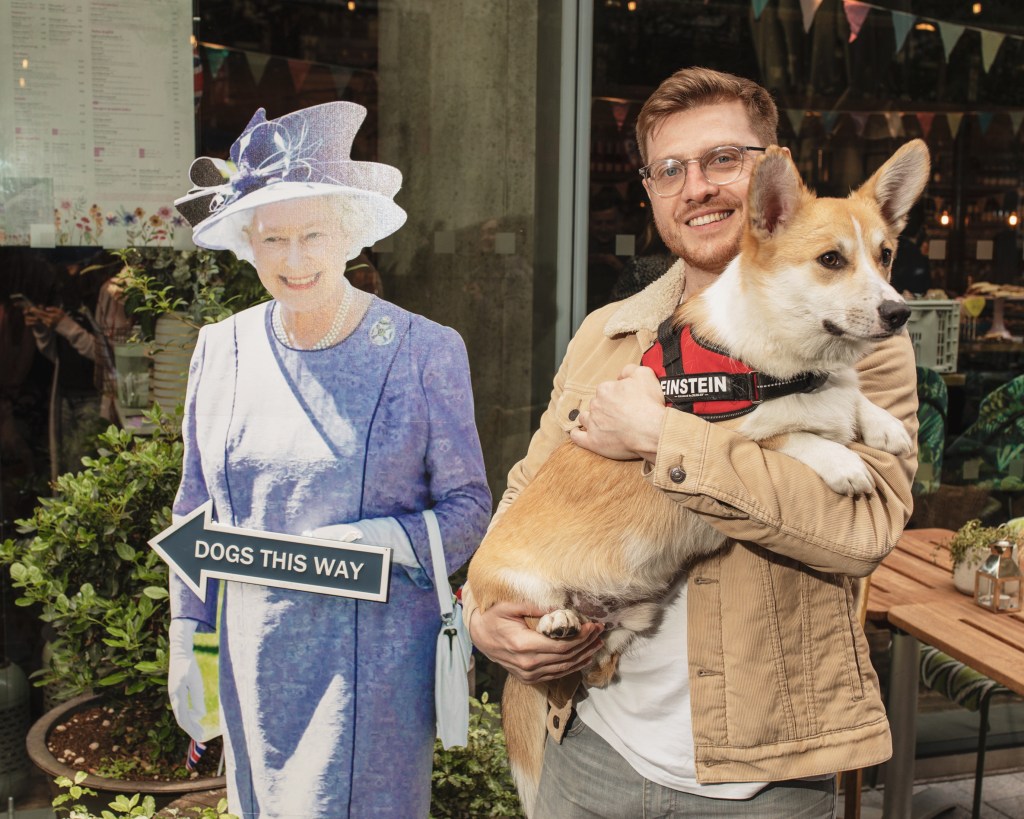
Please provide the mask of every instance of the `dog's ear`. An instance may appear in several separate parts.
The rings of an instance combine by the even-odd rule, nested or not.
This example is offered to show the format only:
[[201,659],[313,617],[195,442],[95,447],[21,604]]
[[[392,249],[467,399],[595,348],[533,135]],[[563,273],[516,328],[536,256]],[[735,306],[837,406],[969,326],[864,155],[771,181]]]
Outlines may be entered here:
[[902,145],[892,157],[888,160],[854,194],[876,200],[883,218],[896,236],[903,230],[908,212],[921,195],[929,178],[930,160],[926,143],[919,138]]
[[803,202],[807,192],[787,151],[777,146],[770,146],[753,171],[748,191],[748,207],[751,229],[762,239],[770,238],[787,225]]

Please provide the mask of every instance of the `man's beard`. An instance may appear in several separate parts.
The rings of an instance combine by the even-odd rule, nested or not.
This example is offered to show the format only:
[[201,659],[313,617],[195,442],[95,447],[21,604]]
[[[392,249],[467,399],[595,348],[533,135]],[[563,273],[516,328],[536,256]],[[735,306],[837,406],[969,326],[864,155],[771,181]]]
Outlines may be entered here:
[[[696,237],[690,243],[684,242],[680,234],[684,230],[688,230],[684,224],[699,209],[694,209],[681,220],[677,220],[674,215],[669,217],[670,222],[667,226],[655,216],[656,227],[664,243],[672,254],[682,259],[688,267],[693,267],[710,272],[722,270],[739,252],[742,234],[737,231],[734,243],[720,237],[714,242],[702,241]],[[733,203],[721,202],[716,204],[721,208],[729,208],[735,212],[728,219],[733,220],[741,219],[743,210]]]

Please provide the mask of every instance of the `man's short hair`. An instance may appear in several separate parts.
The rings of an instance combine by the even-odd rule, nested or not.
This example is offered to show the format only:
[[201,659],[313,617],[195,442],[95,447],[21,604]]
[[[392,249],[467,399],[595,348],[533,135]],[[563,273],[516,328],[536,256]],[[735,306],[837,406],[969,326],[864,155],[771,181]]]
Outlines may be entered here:
[[655,129],[667,118],[675,113],[707,105],[739,101],[744,104],[753,130],[764,146],[777,143],[778,110],[769,92],[752,80],[703,67],[688,67],[680,70],[662,82],[644,104],[638,116],[636,127],[637,142],[643,163],[648,164],[647,143]]

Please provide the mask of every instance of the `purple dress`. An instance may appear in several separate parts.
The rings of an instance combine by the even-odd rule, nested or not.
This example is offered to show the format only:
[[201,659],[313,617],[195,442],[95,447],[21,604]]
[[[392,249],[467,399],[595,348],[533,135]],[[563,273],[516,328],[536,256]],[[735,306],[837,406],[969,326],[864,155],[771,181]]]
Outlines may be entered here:
[[[357,329],[339,345],[322,351],[298,351],[281,344],[271,331],[270,304],[260,305],[202,330],[191,366],[184,424],[185,463],[174,512],[181,516],[212,498],[216,521],[236,526],[295,535],[325,525],[393,515],[405,529],[422,569],[394,565],[387,604],[226,581],[221,616],[220,681],[221,715],[227,750],[230,810],[248,819],[375,817],[415,818],[428,816],[435,721],[433,702],[434,649],[440,618],[422,509],[433,508],[440,523],[449,572],[466,562],[484,534],[491,507],[474,417],[469,369],[464,345],[456,332],[375,298]],[[205,605],[172,576],[172,616],[198,619],[201,630],[215,624],[216,587],[210,587]]]

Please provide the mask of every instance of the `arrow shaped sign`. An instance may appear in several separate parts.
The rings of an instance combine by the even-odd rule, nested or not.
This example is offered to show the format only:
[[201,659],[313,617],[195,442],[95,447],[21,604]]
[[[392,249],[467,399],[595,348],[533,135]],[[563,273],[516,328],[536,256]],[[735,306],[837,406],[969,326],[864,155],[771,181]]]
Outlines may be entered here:
[[268,586],[383,602],[387,601],[392,553],[391,548],[356,544],[318,538],[287,535],[222,525],[211,521],[212,501],[208,501],[149,541],[150,545],[201,600],[206,600],[207,578],[218,578]]

